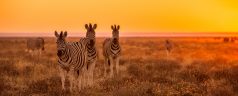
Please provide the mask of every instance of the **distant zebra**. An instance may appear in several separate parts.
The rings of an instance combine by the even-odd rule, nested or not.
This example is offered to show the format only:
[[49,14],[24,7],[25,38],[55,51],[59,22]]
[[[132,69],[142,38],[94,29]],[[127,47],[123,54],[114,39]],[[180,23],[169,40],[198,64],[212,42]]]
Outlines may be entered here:
[[118,25],[119,26],[114,25],[114,27],[112,24],[111,29],[113,30],[112,33],[112,38],[109,38],[105,39],[104,43],[103,41],[103,55],[105,60],[104,69],[104,76],[106,77],[107,72],[106,72],[108,64],[110,67],[110,77],[112,77],[114,73],[113,72],[113,66],[117,67],[116,68],[116,73],[119,74],[119,61],[121,52],[121,48],[119,42],[119,32],[120,26]]
[[97,28],[97,24],[94,24],[92,27],[92,24],[85,24],[85,28],[87,29],[86,38],[82,38],[81,37],[80,42],[84,42],[82,43],[86,44],[87,54],[88,58],[87,56],[87,71],[88,69],[87,76],[86,74],[88,80],[87,81],[87,82],[89,86],[93,85],[93,75],[95,66],[98,56],[98,54],[95,43],[96,43],[95,34],[95,29]]
[[230,38],[226,37],[224,37],[223,42],[228,43],[226,42],[230,42]]
[[44,39],[40,37],[36,38],[33,38],[27,39],[26,47],[27,47],[26,51],[32,54],[30,55],[32,55],[37,52],[39,53],[37,54],[41,54],[41,51],[44,51],[45,47],[44,49],[44,43],[45,45]]
[[170,41],[168,40],[166,40],[165,43],[166,52],[167,56],[168,57],[172,50],[172,45]]
[[70,86],[70,90],[72,93],[72,89],[75,84],[76,77],[78,76],[78,87],[80,91],[81,89],[84,85],[83,85],[85,81],[84,78],[84,72],[86,71],[87,53],[86,49],[85,48],[84,44],[81,43],[83,42],[66,42],[65,37],[66,39],[67,33],[68,32],[64,32],[63,34],[62,30],[60,34],[58,34],[56,30],[55,33],[55,35],[57,39],[57,51],[58,61],[60,73],[62,85],[62,90],[65,90],[65,79],[68,74],[69,76]]

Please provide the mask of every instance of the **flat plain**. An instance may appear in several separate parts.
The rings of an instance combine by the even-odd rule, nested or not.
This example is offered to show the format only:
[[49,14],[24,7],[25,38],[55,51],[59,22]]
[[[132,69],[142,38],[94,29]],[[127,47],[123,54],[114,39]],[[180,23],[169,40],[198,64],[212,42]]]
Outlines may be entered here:
[[[94,72],[95,78],[95,83],[93,87],[83,89],[81,92],[69,93],[67,89],[65,93],[61,91],[61,81],[58,73],[59,73],[57,62],[56,47],[55,38],[45,38],[45,51],[43,51],[41,55],[31,56],[29,53],[25,52],[26,48],[26,38],[0,38],[0,96],[17,95],[25,96],[29,95],[40,96],[45,95],[49,96],[70,95],[97,96],[182,96],[225,96],[238,95],[238,43],[227,43],[223,42],[223,39],[211,38],[179,38],[139,37],[124,37],[119,39],[122,47],[122,54],[120,62],[120,75],[111,79],[107,79],[103,77],[103,69],[104,59],[102,55],[102,43],[105,38],[98,38],[96,43],[99,54],[99,58]],[[170,40],[173,47],[171,53],[167,56],[164,44],[166,40]],[[73,37],[66,40],[71,42],[80,40],[80,38]],[[65,86],[69,86],[68,80]]]

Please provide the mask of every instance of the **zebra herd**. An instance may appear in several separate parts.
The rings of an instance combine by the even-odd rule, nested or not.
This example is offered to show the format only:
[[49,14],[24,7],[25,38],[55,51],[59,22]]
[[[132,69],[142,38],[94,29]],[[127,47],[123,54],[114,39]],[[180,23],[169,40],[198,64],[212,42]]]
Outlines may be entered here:
[[[63,31],[59,32],[55,31],[56,42],[57,48],[58,66],[59,72],[61,79],[62,90],[65,90],[65,82],[67,76],[70,83],[70,91],[72,92],[73,90],[78,88],[79,91],[84,88],[88,86],[93,86],[94,81],[94,77],[93,75],[96,63],[98,59],[98,53],[96,45],[95,30],[97,28],[97,24],[93,24],[93,26],[90,22],[90,24],[85,24],[85,29],[87,30],[86,35],[87,36],[82,38],[77,42],[67,42],[66,39],[67,35],[67,31],[63,32]],[[119,41],[119,32],[120,26],[118,25],[113,25],[111,26],[112,32],[112,37],[110,38],[106,38],[103,43],[103,47],[102,51],[104,58],[104,77],[108,77],[111,78],[115,75],[119,75],[119,63],[121,52],[121,47]],[[27,42],[27,47],[28,51],[35,50],[44,50],[44,39],[42,38],[36,38],[34,39],[28,39]],[[165,44],[165,48],[168,56],[172,49],[172,45],[170,41],[166,39]],[[109,70],[109,76],[107,73],[108,68]],[[116,74],[114,74],[114,71],[116,71]],[[115,68],[117,70],[114,70],[114,66]]]
[[[59,34],[56,30],[55,35],[57,39],[57,51],[58,61],[61,79],[62,85],[62,90],[65,90],[65,80],[67,75],[68,75],[70,84],[70,91],[72,91],[77,86],[79,91],[87,86],[92,86],[93,84],[93,73],[98,56],[98,53],[96,47],[95,30],[98,26],[96,24],[92,25],[93,24],[86,24],[85,27],[87,30],[86,37],[80,39],[80,41],[76,42],[66,42],[67,32],[63,32],[62,30]],[[113,66],[115,61],[116,63],[117,73],[119,73],[119,59],[121,50],[119,42],[119,30],[120,26],[118,25],[119,26],[113,25],[115,26],[111,26],[112,30],[113,37],[112,38],[108,38],[104,41],[103,46],[103,54],[105,58],[105,66],[104,64],[105,71],[104,76],[106,76],[106,68],[109,64],[110,68],[110,77],[114,76],[113,75]]]

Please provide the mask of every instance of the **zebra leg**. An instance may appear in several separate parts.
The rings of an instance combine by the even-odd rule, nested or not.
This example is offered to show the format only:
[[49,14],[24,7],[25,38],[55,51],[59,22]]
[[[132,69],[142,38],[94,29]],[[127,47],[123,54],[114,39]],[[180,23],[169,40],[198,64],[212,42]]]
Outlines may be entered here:
[[104,77],[107,77],[107,72],[108,60],[110,59],[106,58],[105,57],[104,66]]
[[31,50],[29,50],[29,52],[31,56],[32,58],[33,56],[33,51]]
[[169,51],[167,50],[166,49],[167,60],[169,56]]
[[79,93],[81,91],[82,87],[82,74],[80,70],[79,72],[78,76],[79,74],[78,79],[78,87]]
[[36,56],[37,54],[36,58],[37,56],[37,62],[36,63],[38,64],[40,60],[41,51],[39,50],[37,50]]
[[62,86],[62,91],[66,90],[65,89],[65,80],[67,72],[65,70],[60,67],[59,68],[60,74]]
[[77,80],[79,75],[78,75],[77,71],[74,71],[73,77],[73,81],[72,85],[73,83],[72,87],[75,91],[77,88],[77,84],[78,84]]
[[84,71],[87,71],[82,73],[84,73],[83,77],[84,79],[84,84],[85,82],[84,86],[89,86],[89,78],[90,80],[89,75],[90,70],[86,68]]
[[119,74],[119,69],[120,71],[119,64],[120,57],[118,57],[115,59],[116,61],[115,60],[116,64],[116,70],[118,76]]
[[25,52],[29,52],[28,49],[25,49]]
[[92,63],[91,64],[89,67],[89,86],[92,86],[93,85],[94,77],[93,78],[94,74],[93,75],[95,67],[96,61],[96,60]]
[[72,94],[73,90],[73,86],[75,78],[74,79],[75,75],[74,77],[75,74],[73,69],[70,69],[69,73],[69,77],[70,87],[70,91]]
[[88,82],[89,78],[89,73],[87,69],[85,68],[83,71],[83,83],[84,81],[83,86],[84,88],[88,86],[89,84],[89,80]]
[[41,57],[42,52],[43,51],[39,50],[39,54]]
[[114,62],[112,61],[114,61],[112,57],[109,57],[110,69],[110,78],[114,77],[113,76],[113,72],[114,74],[113,69],[114,63],[113,65]]
[[85,88],[87,82],[86,81],[86,77],[87,73],[84,71],[87,69],[82,68],[81,73],[82,76],[81,80],[81,84],[82,88]]

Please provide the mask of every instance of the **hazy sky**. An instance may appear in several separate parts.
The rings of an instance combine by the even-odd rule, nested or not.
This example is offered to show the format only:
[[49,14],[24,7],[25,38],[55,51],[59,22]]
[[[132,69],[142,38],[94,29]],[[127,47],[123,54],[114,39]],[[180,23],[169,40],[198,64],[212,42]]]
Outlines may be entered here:
[[110,25],[113,24],[117,24],[121,25],[121,32],[126,32],[186,32],[238,32],[238,0],[0,0],[0,32],[51,32],[55,30],[67,30],[71,32],[85,32],[84,24],[90,22],[99,24],[96,31],[101,32],[111,32]]

